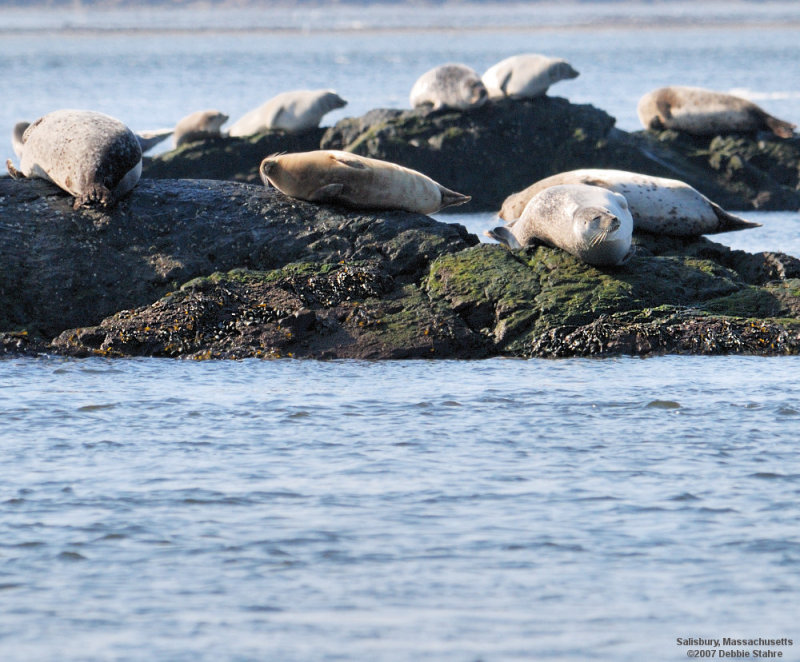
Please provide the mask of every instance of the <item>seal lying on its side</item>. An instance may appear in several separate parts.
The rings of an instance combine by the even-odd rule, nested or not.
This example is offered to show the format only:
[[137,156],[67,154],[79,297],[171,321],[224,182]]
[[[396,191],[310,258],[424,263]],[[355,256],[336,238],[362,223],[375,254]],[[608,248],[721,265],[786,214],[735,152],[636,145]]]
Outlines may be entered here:
[[767,130],[782,138],[791,138],[796,125],[774,117],[755,104],[745,99],[729,94],[695,87],[671,86],[657,89],[646,94],[639,101],[637,111],[640,121],[646,129],[672,129],[696,135],[713,135],[729,132],[752,132]]
[[194,142],[221,136],[221,126],[229,119],[228,115],[216,110],[195,111],[183,118],[176,124],[173,133],[173,139],[176,148],[187,142]]
[[551,186],[567,184],[586,184],[604,188],[622,194],[626,199],[633,219],[634,229],[659,234],[687,237],[760,227],[759,223],[751,222],[729,213],[683,181],[618,170],[594,169],[582,169],[557,174],[539,181],[525,189],[506,198],[499,213],[502,219],[510,221],[519,217],[529,200],[539,192]]
[[259,107],[248,112],[231,126],[229,135],[235,137],[249,136],[271,129],[280,129],[291,132],[298,132],[318,127],[323,116],[329,112],[347,105],[347,101],[342,98],[333,90],[298,90],[285,92],[274,97]]
[[633,254],[631,243],[633,222],[624,196],[599,187],[582,184],[550,186],[532,197],[518,219],[505,226],[498,227],[485,233],[510,248],[520,248],[531,245],[543,244],[560,248],[590,265],[607,266],[622,264]]
[[431,106],[433,110],[448,108],[463,110],[483,105],[488,99],[487,91],[478,74],[468,66],[461,64],[445,64],[431,69],[418,78],[411,90],[409,99],[412,107]]
[[119,120],[98,112],[78,110],[58,110],[41,117],[27,128],[21,138],[21,154],[19,171],[8,159],[7,168],[12,177],[39,177],[52,182],[75,197],[74,209],[87,205],[112,206],[120,198],[133,189],[140,177],[142,166],[142,151],[138,140],[133,132]]
[[434,213],[445,207],[468,202],[471,198],[446,188],[421,173],[392,163],[335,150],[319,150],[315,151],[273,155],[263,159],[259,170],[262,181],[267,185],[271,184],[288,196],[314,202],[331,202],[364,209],[397,209],[426,214]]
[[501,61],[491,67],[483,74],[482,79],[490,98],[532,98],[544,95],[550,86],[562,80],[575,78],[580,74],[565,60],[531,53],[512,56]]

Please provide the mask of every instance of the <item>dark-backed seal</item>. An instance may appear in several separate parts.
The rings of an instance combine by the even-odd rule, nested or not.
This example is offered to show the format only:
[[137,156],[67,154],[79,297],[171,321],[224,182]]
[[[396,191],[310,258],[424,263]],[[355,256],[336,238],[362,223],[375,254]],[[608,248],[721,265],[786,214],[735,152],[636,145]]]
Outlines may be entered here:
[[507,225],[485,232],[491,237],[511,248],[519,248],[531,245],[543,244],[561,248],[586,263],[599,266],[609,266],[621,264],[629,258],[633,251],[631,245],[633,222],[624,196],[599,187],[582,184],[550,186],[532,197],[519,218]]
[[501,61],[491,67],[483,74],[482,79],[490,98],[532,98],[544,95],[550,86],[562,80],[575,78],[580,74],[565,60],[532,53],[512,56]]
[[431,69],[418,78],[414,84],[410,93],[410,103],[413,108],[424,106],[431,106],[433,110],[448,108],[463,110],[483,105],[488,99],[487,91],[478,74],[468,66],[461,64],[445,64]]
[[519,217],[530,199],[539,192],[551,186],[566,184],[585,184],[601,187],[623,195],[626,199],[632,216],[635,230],[674,236],[696,236],[759,227],[759,223],[751,222],[729,213],[683,181],[618,170],[594,169],[582,169],[557,174],[539,181],[527,188],[506,198],[499,213],[504,220],[511,221]]
[[646,129],[671,129],[696,135],[713,135],[729,132],[752,132],[767,130],[782,138],[791,138],[796,125],[776,118],[748,100],[729,94],[695,87],[671,86],[657,89],[646,94],[639,101],[637,111],[640,121]]
[[249,136],[271,129],[280,129],[291,132],[298,132],[318,127],[323,116],[329,112],[347,105],[347,101],[340,97],[334,90],[297,90],[282,93],[267,101],[260,107],[250,111],[232,125],[229,131],[229,136]]
[[471,198],[446,188],[421,173],[392,163],[335,150],[319,150],[317,151],[272,155],[264,159],[260,166],[260,175],[265,185],[271,184],[287,195],[312,202],[331,202],[362,209],[398,209],[426,214],[434,213],[445,207],[468,202]]
[[173,140],[176,147],[188,142],[195,142],[221,136],[221,126],[229,119],[228,115],[216,110],[204,110],[194,112],[183,118],[177,123],[173,131]]
[[8,159],[7,166],[12,177],[39,177],[52,182],[75,197],[74,208],[87,205],[111,206],[135,186],[140,177],[142,165],[142,151],[135,134],[119,120],[98,112],[78,110],[58,110],[43,116],[27,127],[22,137],[20,164],[18,171]]

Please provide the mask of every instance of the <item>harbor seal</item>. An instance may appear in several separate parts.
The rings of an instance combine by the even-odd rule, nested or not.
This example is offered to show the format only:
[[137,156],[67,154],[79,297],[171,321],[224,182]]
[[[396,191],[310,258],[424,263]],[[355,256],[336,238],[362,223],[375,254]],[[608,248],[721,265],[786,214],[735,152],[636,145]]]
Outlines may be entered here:
[[796,125],[776,118],[748,100],[729,94],[695,87],[677,86],[658,88],[644,95],[638,103],[637,112],[642,125],[647,129],[671,129],[696,135],[713,135],[729,132],[752,132],[767,130],[782,138],[791,138]]
[[487,101],[488,97],[487,91],[478,74],[471,68],[462,64],[452,63],[435,67],[419,77],[412,87],[409,98],[411,106],[415,108],[428,105],[434,110],[448,108],[462,110],[481,106]]
[[99,112],[79,110],[58,110],[39,118],[26,129],[21,139],[20,169],[18,171],[8,159],[7,168],[12,177],[38,177],[52,182],[75,197],[74,209],[84,205],[112,206],[121,197],[130,192],[139,180],[142,167],[142,151],[135,134],[121,121]]
[[566,60],[531,53],[512,56],[501,61],[491,67],[483,74],[482,81],[491,99],[507,97],[516,99],[543,96],[551,85],[562,80],[576,78],[579,74]]
[[634,253],[631,244],[633,221],[624,196],[599,187],[582,184],[550,186],[532,197],[518,219],[509,224],[486,232],[491,237],[511,248],[519,248],[531,245],[543,244],[560,248],[588,264],[600,266],[612,266],[624,263]]
[[727,212],[691,186],[679,180],[658,177],[626,171],[599,169],[582,169],[557,174],[539,181],[522,191],[509,196],[503,203],[499,216],[505,220],[512,221],[520,216],[528,201],[539,192],[551,186],[567,184],[586,184],[604,188],[623,195],[626,199],[633,219],[634,229],[664,235],[689,237],[759,227],[759,223],[751,222]]
[[173,131],[173,140],[176,148],[187,142],[195,142],[221,136],[221,126],[228,120],[229,116],[217,110],[204,110],[194,112],[183,118],[177,123]]
[[472,197],[447,189],[422,173],[385,161],[365,157],[337,150],[318,150],[314,151],[271,155],[262,161],[259,171],[265,185],[272,185],[288,196],[314,202],[330,202],[363,209],[397,209],[426,214],[430,214],[448,206],[467,203]]
[[329,112],[347,105],[347,101],[342,98],[334,90],[298,90],[285,92],[274,97],[258,108],[251,110],[233,124],[228,135],[236,137],[253,135],[271,129],[280,129],[291,132],[299,132],[318,127],[323,116]]

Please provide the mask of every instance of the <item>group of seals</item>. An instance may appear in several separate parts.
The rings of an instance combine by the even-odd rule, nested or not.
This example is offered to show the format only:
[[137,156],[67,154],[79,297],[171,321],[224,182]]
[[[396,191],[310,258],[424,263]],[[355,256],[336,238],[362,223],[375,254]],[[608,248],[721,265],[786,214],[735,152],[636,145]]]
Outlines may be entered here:
[[445,207],[467,203],[472,198],[446,188],[419,172],[385,161],[336,150],[319,150],[307,152],[271,155],[262,161],[259,172],[264,184],[273,186],[288,196],[313,202],[330,202],[363,209],[397,209],[425,214],[431,214]]
[[9,173],[13,178],[36,177],[50,181],[75,197],[74,209],[85,205],[107,207],[114,205],[120,198],[132,190],[138,181],[142,171],[142,150],[136,135],[121,121],[99,112],[79,110],[59,110],[45,115],[26,127],[17,141],[16,136],[21,124],[16,126],[14,146],[20,159],[19,169],[15,168],[10,159],[6,162]]
[[753,132],[767,130],[782,138],[791,138],[796,125],[776,118],[746,99],[733,95],[701,88],[684,86],[671,86],[660,88],[645,94],[638,103],[637,112],[642,125],[647,129],[671,129],[696,135],[714,135],[727,132]]
[[412,108],[430,106],[434,111],[445,108],[460,110],[481,107],[488,99],[509,98],[517,99],[532,98],[544,95],[551,85],[561,80],[578,77],[578,73],[566,60],[533,53],[510,56],[492,66],[480,77],[475,70],[464,64],[452,63],[437,66],[421,75],[412,87],[409,99]]

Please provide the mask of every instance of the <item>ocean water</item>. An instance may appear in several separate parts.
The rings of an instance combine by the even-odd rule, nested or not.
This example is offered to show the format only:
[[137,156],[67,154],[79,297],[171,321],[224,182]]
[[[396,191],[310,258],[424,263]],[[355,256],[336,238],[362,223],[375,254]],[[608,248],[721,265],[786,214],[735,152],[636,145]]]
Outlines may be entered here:
[[[4,662],[110,660],[336,660],[493,662],[509,660],[605,661],[680,660],[693,648],[677,644],[677,638],[792,638],[793,644],[763,646],[789,660],[800,660],[797,604],[800,593],[800,462],[797,447],[800,404],[797,357],[664,357],[647,359],[360,362],[274,361],[205,362],[45,358],[0,360],[0,659]],[[610,111],[622,129],[636,129],[635,102],[648,89],[674,82],[746,93],[774,114],[800,124],[800,3],[620,3],[358,9],[41,12],[0,10],[0,129],[59,107],[91,107],[119,117],[138,130],[167,126],[193,110],[218,106],[234,118],[286,88],[334,87],[351,102],[328,121],[380,106],[405,107],[411,83],[426,69],[446,61],[463,61],[480,70],[515,52],[540,51],[570,59],[581,77],[558,85],[551,92]],[[762,228],[712,237],[735,248],[800,254],[800,214],[754,212]],[[447,214],[479,235],[496,223],[491,214]],[[11,158],[10,142],[1,140],[0,157]]]

